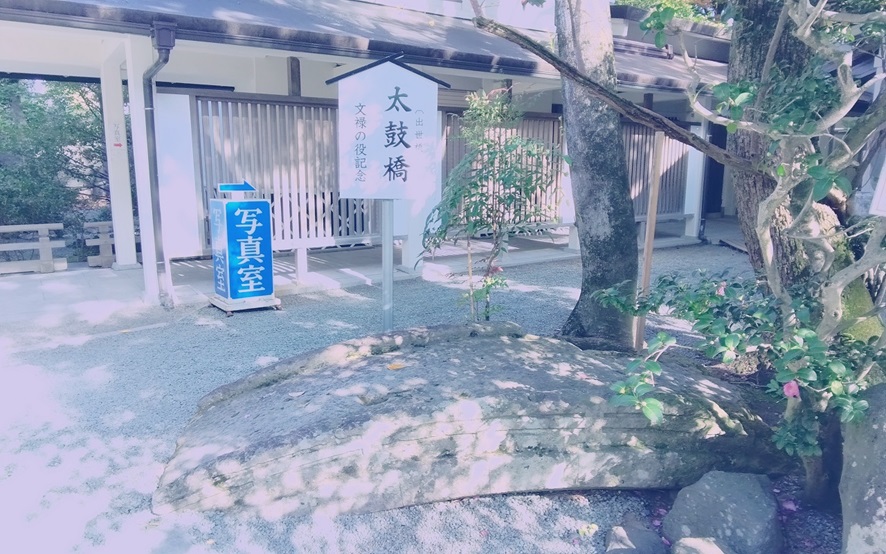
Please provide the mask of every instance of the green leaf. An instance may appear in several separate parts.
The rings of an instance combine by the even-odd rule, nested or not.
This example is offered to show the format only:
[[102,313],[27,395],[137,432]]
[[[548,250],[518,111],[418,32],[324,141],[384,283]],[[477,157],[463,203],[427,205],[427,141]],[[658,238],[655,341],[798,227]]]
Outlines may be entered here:
[[667,44],[667,37],[663,31],[657,31],[654,38],[656,47],[659,48],[664,48]]
[[838,381],[832,381],[829,388],[832,393],[837,396],[842,396],[845,392],[845,388],[842,382]]
[[[800,328],[795,331],[795,335],[801,339],[806,339],[807,340],[817,338],[817,334],[813,329],[805,328]],[[802,345],[802,340],[798,342]]]
[[844,397],[840,397],[836,398],[833,398],[831,401],[836,407],[844,409],[851,407],[851,399]]
[[807,382],[811,382],[816,381],[818,377],[816,372],[810,367],[800,369],[797,373],[797,376]]
[[733,134],[734,133],[738,130],[738,126],[736,122],[730,122],[726,125],[726,129],[729,134]]
[[653,374],[657,376],[661,374],[662,370],[661,364],[654,360],[650,360],[645,363],[645,368]]
[[729,349],[734,351],[739,344],[742,338],[738,334],[732,333],[723,338],[722,345]]
[[654,389],[653,385],[646,383],[641,383],[635,387],[633,392],[636,397],[641,397],[653,391]]
[[811,312],[807,306],[801,306],[795,310],[795,314],[798,320],[802,323],[809,323],[811,319]]
[[832,187],[832,181],[825,179],[821,180],[816,180],[814,184],[813,189],[812,197],[814,201],[819,201],[826,197],[830,191]]
[[730,97],[731,87],[729,84],[724,82],[725,83],[720,83],[712,87],[712,92],[716,99],[721,100],[725,100]]
[[639,399],[632,395],[618,395],[610,398],[609,403],[614,406],[623,406],[636,407],[639,402]]
[[647,419],[654,425],[661,423],[663,420],[663,406],[660,401],[653,398],[642,400],[641,407],[642,412]]
[[743,92],[737,96],[734,100],[734,105],[739,106],[743,105],[752,99],[753,95],[749,92]]
[[723,363],[729,364],[735,361],[736,357],[736,353],[735,352],[731,350],[726,350],[728,351],[723,352],[722,359]]
[[573,162],[573,161],[572,157],[566,154],[563,154],[562,157],[563,161],[569,166],[571,166]]
[[779,165],[776,170],[776,174],[780,177],[784,177],[786,174],[786,170],[784,165]]
[[827,364],[828,369],[836,375],[841,376],[845,375],[848,371],[847,367],[842,362],[838,361],[832,361]]
[[822,165],[810,166],[807,171],[808,175],[814,179],[824,179],[828,177],[828,172],[826,167]]
[[851,194],[852,190],[852,183],[845,175],[840,175],[835,178],[834,184],[842,191],[846,194]]
[[788,370],[781,370],[776,373],[775,378],[779,383],[787,383],[795,378],[795,374]]

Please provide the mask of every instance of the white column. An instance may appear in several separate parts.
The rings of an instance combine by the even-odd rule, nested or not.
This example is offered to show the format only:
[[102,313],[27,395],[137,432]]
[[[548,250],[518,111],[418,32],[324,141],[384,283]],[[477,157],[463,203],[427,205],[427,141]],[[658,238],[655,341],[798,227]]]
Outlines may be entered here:
[[125,47],[121,41],[105,41],[105,55],[101,69],[101,83],[102,107],[108,168],[110,197],[114,237],[115,261],[112,267],[116,269],[133,269],[139,267],[136,254],[136,248],[127,139],[127,131],[124,112],[121,69],[122,64],[125,59]]
[[[694,148],[690,147],[687,155],[688,157],[683,211],[687,216],[685,223],[684,237],[698,237],[699,230],[704,208],[702,204],[703,200],[705,156],[699,151]],[[709,123],[704,119],[700,126],[692,126],[692,133],[706,139]]]
[[125,42],[127,75],[134,160],[141,245],[146,301],[159,304],[160,290],[156,268],[156,258],[148,160],[145,114],[145,100],[142,85],[144,73],[153,63],[153,48],[149,37],[135,36],[129,35]]

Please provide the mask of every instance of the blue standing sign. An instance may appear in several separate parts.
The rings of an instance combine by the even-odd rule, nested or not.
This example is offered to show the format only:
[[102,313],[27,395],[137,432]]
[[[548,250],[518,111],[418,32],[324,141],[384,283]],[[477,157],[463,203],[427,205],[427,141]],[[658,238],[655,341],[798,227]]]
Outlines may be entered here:
[[[212,199],[210,203],[211,236],[213,257],[213,273],[215,294],[210,300],[213,304],[227,312],[260,307],[279,306],[280,301],[274,297],[273,272],[273,259],[270,204],[267,200],[255,199]],[[255,189],[245,182],[241,184],[219,185],[219,192],[242,192]]]

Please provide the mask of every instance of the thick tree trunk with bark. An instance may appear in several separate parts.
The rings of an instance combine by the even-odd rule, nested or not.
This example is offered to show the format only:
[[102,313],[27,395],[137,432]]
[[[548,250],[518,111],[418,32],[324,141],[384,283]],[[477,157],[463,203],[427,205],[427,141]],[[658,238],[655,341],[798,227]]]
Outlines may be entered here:
[[[757,81],[761,79],[767,53],[767,48],[775,33],[783,2],[776,0],[737,0],[735,6],[739,13],[733,31],[728,72],[728,82]],[[774,180],[759,173],[744,172],[732,169],[732,176],[739,222],[747,245],[752,266],[758,273],[763,271],[763,258],[755,230],[759,205],[775,188]],[[805,271],[807,261],[802,244],[798,241],[787,238],[782,231],[793,222],[788,209],[781,209],[778,215],[776,226],[771,230],[777,264],[784,283],[789,284]],[[787,74],[799,74],[806,66],[811,56],[809,49],[791,35],[794,25],[788,20],[774,57],[775,64]],[[728,138],[727,151],[744,159],[759,162],[766,154],[769,144],[766,138],[755,132],[739,130]]]
[[[614,309],[604,307],[589,297],[592,292],[626,282],[624,294],[635,295],[637,274],[637,239],[619,116],[586,89],[564,78],[563,85],[566,144],[571,161],[570,168],[582,264],[582,284],[579,300],[561,331],[564,337],[583,348],[629,350],[633,348],[632,318]],[[555,11],[559,54],[566,61],[597,82],[615,91],[616,79],[608,0],[556,0]]]
[[[780,13],[785,3],[777,0],[737,0],[736,7],[739,13],[733,32],[728,73],[728,82],[763,81],[764,91],[766,77],[762,71],[766,64],[767,48],[775,35]],[[763,269],[763,257],[755,229],[759,205],[775,188],[775,181],[764,175],[733,170],[732,174],[738,216],[753,268],[760,273]],[[833,425],[823,425],[818,437],[825,455],[802,458],[806,476],[805,490],[806,500],[820,506],[827,506],[837,498],[840,473],[840,464],[833,461],[840,457],[839,434],[834,435]],[[784,287],[789,287],[807,275],[814,262],[815,252],[800,241],[786,236],[785,230],[795,221],[788,206],[779,207],[770,230],[775,264]],[[773,61],[786,76],[794,76],[802,72],[812,57],[812,52],[791,34],[796,27],[787,19]],[[727,150],[734,155],[757,162],[765,156],[769,146],[768,140],[760,134],[746,131],[737,131],[727,140]],[[825,205],[819,208],[830,213],[811,216],[821,223],[834,215]]]

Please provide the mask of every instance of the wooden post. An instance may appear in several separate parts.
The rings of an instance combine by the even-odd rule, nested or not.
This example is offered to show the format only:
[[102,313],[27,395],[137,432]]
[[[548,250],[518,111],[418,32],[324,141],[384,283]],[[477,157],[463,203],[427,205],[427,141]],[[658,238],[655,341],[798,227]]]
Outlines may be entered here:
[[[653,162],[651,168],[645,239],[643,253],[642,275],[640,289],[638,293],[641,297],[648,293],[650,282],[654,237],[657,218],[657,208],[661,176],[664,136],[663,132],[656,132],[654,138]],[[635,349],[639,351],[643,348],[645,333],[646,319],[644,315],[636,319],[635,325]]]

